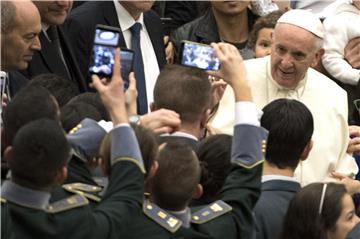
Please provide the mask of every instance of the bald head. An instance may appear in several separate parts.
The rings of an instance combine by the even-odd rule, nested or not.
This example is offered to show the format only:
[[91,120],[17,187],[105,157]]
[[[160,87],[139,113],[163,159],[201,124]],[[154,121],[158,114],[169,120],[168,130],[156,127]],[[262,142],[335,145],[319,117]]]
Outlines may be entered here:
[[42,49],[41,48],[38,36],[41,30],[41,22],[40,15],[35,5],[30,1],[2,1],[1,4],[2,27],[1,38],[1,54],[2,70],[6,71],[23,70],[27,68],[29,62],[32,58],[34,51]]

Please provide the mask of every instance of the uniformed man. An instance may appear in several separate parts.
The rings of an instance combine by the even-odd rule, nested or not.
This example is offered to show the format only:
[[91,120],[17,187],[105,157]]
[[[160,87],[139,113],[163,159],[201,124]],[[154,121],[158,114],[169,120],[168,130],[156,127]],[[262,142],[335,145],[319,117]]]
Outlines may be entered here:
[[[16,135],[12,147],[7,149],[7,156],[11,155],[9,162],[13,175],[11,180],[4,183],[2,189],[2,219],[2,236],[8,239],[12,236],[16,238],[113,238],[125,230],[128,219],[140,210],[143,194],[144,167],[137,141],[133,132],[129,126],[124,101],[123,82],[120,75],[119,48],[115,57],[114,74],[109,84],[104,85],[98,77],[93,77],[93,86],[98,90],[115,126],[111,132],[112,136],[111,159],[109,163],[111,167],[110,183],[101,203],[93,211],[88,205],[88,200],[78,192],[66,199],[50,204],[48,202],[52,186],[62,181],[66,175],[66,163],[70,154],[70,147],[68,141],[60,127],[56,122],[46,119],[42,119],[31,122],[23,127]],[[88,132],[90,128],[83,126],[77,130],[80,135],[84,130]],[[90,131],[99,126],[94,121]]]
[[260,194],[260,182],[262,167],[263,155],[266,145],[266,130],[260,127],[255,105],[251,102],[252,98],[241,56],[235,47],[229,44],[213,44],[222,65],[220,72],[212,72],[215,76],[220,77],[227,81],[234,90],[235,94],[237,122],[234,131],[234,137],[232,151],[232,160],[233,168],[228,177],[221,193],[221,200],[212,203],[206,207],[190,209],[188,205],[192,197],[199,197],[203,191],[200,182],[201,171],[197,157],[190,147],[183,142],[176,141],[168,142],[161,146],[158,156],[158,169],[154,176],[149,179],[150,196],[144,202],[142,215],[134,215],[127,231],[126,238],[172,238],[176,237],[193,238],[211,237],[216,238],[250,238],[252,234],[252,210]]

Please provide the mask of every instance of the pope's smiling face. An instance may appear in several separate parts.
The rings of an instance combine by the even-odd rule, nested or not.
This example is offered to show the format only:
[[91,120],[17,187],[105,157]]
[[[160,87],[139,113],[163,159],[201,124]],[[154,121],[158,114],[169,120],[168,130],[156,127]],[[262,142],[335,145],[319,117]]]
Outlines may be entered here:
[[321,50],[316,48],[316,36],[306,30],[291,24],[280,23],[276,25],[274,33],[274,41],[271,52],[271,74],[274,80],[280,85],[287,88],[295,88],[304,77],[309,67],[313,67],[316,66],[321,56]]

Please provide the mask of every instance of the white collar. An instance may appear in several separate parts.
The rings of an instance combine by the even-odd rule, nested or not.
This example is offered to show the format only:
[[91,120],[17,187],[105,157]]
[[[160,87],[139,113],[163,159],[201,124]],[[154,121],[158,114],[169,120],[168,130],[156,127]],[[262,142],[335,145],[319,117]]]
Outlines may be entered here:
[[183,137],[192,139],[196,141],[198,141],[198,139],[193,135],[185,132],[177,131],[171,134],[167,133],[163,134],[160,135],[163,136],[168,136]]
[[261,181],[262,183],[273,180],[279,180],[288,181],[299,182],[294,178],[296,177],[292,177],[280,175],[263,175],[261,179]]
[[129,13],[120,3],[118,0],[113,0],[117,15],[120,27],[122,31],[123,32],[130,29],[136,22],[138,22],[142,25],[142,27],[144,26],[143,15],[143,13],[141,13],[139,19],[136,21],[134,19]]

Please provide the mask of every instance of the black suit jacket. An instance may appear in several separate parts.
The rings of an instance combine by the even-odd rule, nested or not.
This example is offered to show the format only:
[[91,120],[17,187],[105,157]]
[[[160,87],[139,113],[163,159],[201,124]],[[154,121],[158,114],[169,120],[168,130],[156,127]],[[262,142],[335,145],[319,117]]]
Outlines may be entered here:
[[[51,44],[42,31],[39,35],[40,40],[42,49],[34,54],[33,58],[29,64],[27,70],[21,72],[29,79],[31,79],[36,76],[41,74],[48,73],[53,73],[64,77],[68,79],[69,77],[67,73],[66,69],[61,60],[59,53],[52,48],[51,49]],[[65,30],[61,25],[56,27],[59,37],[60,43],[64,58],[68,68],[70,75],[71,80],[78,86],[80,92],[87,92],[87,86],[83,77],[83,74],[81,73],[76,60],[70,43],[68,39],[67,34]]]
[[[120,28],[115,7],[113,1],[90,1],[80,6],[71,12],[70,16],[65,23],[68,31],[71,36],[71,43],[73,47],[75,55],[80,67],[81,71],[86,79],[90,80],[90,77],[88,73],[88,69],[90,61],[96,25],[99,24],[111,26]],[[151,10],[144,13],[144,22],[152,43],[156,56],[158,64],[160,69],[164,66],[166,62],[164,45],[163,40],[163,28],[159,16],[153,11]],[[127,47],[122,34],[120,34],[119,47]]]

